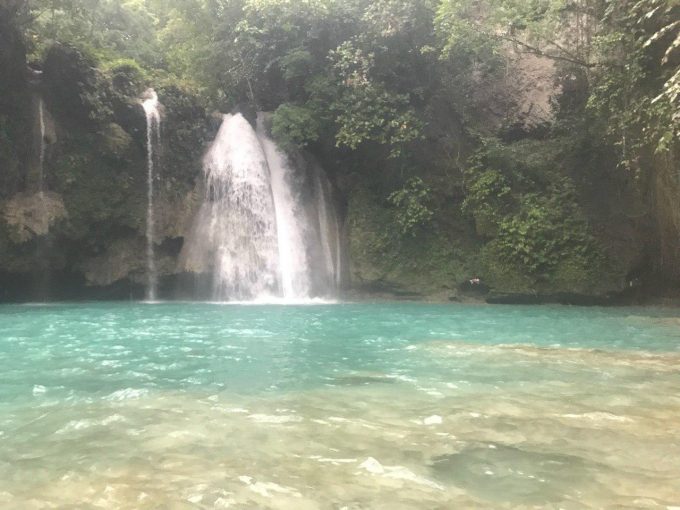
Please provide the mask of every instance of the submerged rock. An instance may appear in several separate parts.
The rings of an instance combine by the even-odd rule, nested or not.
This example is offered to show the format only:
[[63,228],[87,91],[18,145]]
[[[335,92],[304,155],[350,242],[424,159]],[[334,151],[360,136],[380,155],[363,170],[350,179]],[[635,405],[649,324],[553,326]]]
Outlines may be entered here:
[[578,456],[535,451],[509,446],[489,444],[471,446],[455,454],[438,456],[432,459],[431,468],[433,476],[438,480],[447,483],[452,483],[479,497],[498,502],[510,502],[515,504],[528,503],[541,506],[562,501],[574,486],[588,487],[595,483],[590,478],[589,471],[593,466]]
[[347,386],[355,386],[371,384],[392,384],[396,382],[395,378],[384,374],[362,373],[357,374],[351,374],[334,377],[332,380],[332,384]]

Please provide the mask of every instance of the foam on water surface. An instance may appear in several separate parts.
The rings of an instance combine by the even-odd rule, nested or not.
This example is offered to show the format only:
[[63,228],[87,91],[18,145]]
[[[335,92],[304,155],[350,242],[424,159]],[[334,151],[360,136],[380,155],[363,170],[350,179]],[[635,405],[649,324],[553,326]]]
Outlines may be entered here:
[[0,307],[0,363],[4,374],[0,392],[0,507],[5,508],[274,508],[278,509],[349,508],[672,508],[680,505],[680,332],[674,310],[388,304],[295,306],[225,306],[195,303],[160,303],[150,307],[126,302],[101,304]]

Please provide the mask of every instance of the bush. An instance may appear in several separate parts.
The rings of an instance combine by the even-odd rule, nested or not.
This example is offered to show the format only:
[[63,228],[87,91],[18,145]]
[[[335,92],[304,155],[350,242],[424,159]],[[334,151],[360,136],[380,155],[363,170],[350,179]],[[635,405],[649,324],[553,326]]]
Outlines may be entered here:
[[497,257],[506,263],[520,268],[526,274],[534,277],[551,278],[562,261],[574,258],[585,261],[581,266],[598,265],[602,255],[577,201],[575,189],[570,179],[564,176],[555,163],[555,147],[545,147],[545,141],[540,144],[523,142],[506,146],[491,140],[470,159],[470,166],[465,170],[467,196],[463,205],[464,211],[472,214],[477,224],[477,230],[486,235]]
[[136,97],[142,92],[146,81],[146,74],[139,64],[135,60],[129,59],[117,59],[106,64],[105,71],[110,78],[113,85],[114,90],[128,97]]
[[401,234],[407,236],[415,237],[417,233],[429,225],[433,219],[434,213],[429,207],[431,190],[419,177],[414,177],[407,181],[406,185],[402,189],[392,193],[388,198],[389,203],[397,208],[395,219],[398,225]]
[[278,107],[274,114],[272,121],[272,135],[282,147],[289,149],[294,148],[302,148],[315,141],[318,140],[320,127],[314,112],[306,107],[285,103]]
[[516,213],[501,220],[499,226],[497,240],[501,255],[509,261],[520,264],[531,274],[540,274],[549,273],[556,268],[561,261],[574,255],[585,258],[594,257],[597,251],[594,240],[590,234],[588,226],[577,207],[570,184],[562,183],[545,196],[533,193],[519,198],[519,209]]

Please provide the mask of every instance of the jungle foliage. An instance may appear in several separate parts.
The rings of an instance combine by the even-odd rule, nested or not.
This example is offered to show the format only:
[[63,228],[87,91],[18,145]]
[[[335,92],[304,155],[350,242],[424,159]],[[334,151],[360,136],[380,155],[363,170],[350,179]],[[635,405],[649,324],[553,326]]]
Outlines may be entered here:
[[[77,47],[127,95],[144,83],[190,91],[212,110],[228,111],[239,105],[274,112],[272,132],[285,148],[307,148],[321,157],[350,194],[354,186],[369,189],[403,237],[415,237],[450,223],[451,205],[476,225],[481,241],[505,263],[518,266],[531,279],[556,273],[562,261],[579,259],[586,268],[604,257],[582,209],[569,147],[583,147],[586,140],[597,154],[609,154],[614,168],[643,184],[651,157],[677,154],[680,135],[680,2],[676,0],[74,0],[27,0],[2,3],[23,30],[32,61],[49,61],[50,49],[57,42]],[[510,53],[536,56],[554,63],[557,83],[553,118],[544,126],[516,126],[510,118],[494,124],[481,111],[513,71]],[[595,158],[580,170],[588,173],[601,159]],[[97,102],[96,91],[87,89],[83,96]],[[1,128],[0,149],[6,136]]]
[[677,0],[410,0],[299,0],[29,0],[10,2],[36,60],[56,41],[84,48],[111,69],[123,60],[144,69],[150,79],[166,74],[203,92],[217,107],[247,101],[262,109],[279,110],[280,125],[297,126],[289,141],[302,146],[332,132],[336,146],[354,149],[366,141],[388,146],[393,157],[421,138],[435,98],[445,97],[459,114],[471,106],[470,90],[505,67],[503,48],[508,45],[558,62],[587,81],[587,111],[606,122],[606,132],[620,148],[622,165],[634,166],[637,149],[653,141],[657,150],[666,150],[680,128],[680,70],[680,5]]

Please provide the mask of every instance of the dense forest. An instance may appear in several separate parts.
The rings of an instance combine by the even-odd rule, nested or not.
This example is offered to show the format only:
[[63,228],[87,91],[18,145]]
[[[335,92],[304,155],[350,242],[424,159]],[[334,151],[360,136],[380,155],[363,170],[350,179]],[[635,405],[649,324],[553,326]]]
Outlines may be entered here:
[[[280,146],[320,162],[332,182],[349,252],[348,292],[453,300],[485,297],[490,301],[553,300],[571,302],[599,302],[677,294],[680,275],[680,2],[673,0],[0,0],[0,299],[34,298],[42,279],[49,278],[50,297],[124,297],[138,295],[144,272],[145,128],[140,99],[147,87],[154,87],[164,107],[162,169],[159,179],[157,253],[164,294],[170,296],[181,277],[175,268],[200,173],[201,157],[219,126],[218,113],[240,112],[251,121],[258,111],[272,112],[271,133]],[[39,172],[45,173],[45,215],[36,213]],[[36,150],[36,129],[46,148]]]

